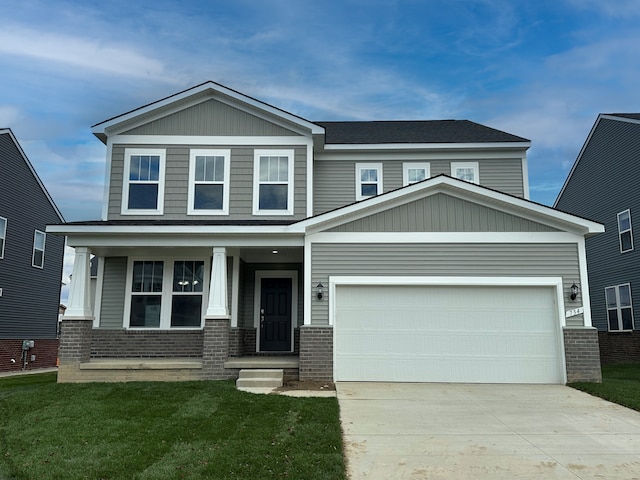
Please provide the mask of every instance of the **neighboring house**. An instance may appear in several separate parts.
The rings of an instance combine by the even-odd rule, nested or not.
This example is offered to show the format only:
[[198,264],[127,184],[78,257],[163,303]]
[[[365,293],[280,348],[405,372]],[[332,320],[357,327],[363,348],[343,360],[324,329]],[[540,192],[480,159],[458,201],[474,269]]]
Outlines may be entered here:
[[45,234],[47,225],[64,222],[63,218],[10,129],[0,129],[0,260],[0,372],[56,366],[58,344],[57,325],[63,257],[64,237]]
[[[240,369],[257,365],[285,369],[287,374],[301,379],[399,381],[558,383],[579,379],[597,381],[601,378],[596,331],[590,325],[584,237],[603,231],[602,225],[528,201],[527,156],[529,140],[468,121],[311,122],[213,82],[206,83],[95,125],[92,132],[107,146],[107,171],[103,219],[49,227],[50,232],[67,236],[76,253],[70,298],[62,329],[59,381],[162,379],[215,379],[236,377]],[[99,256],[96,304],[92,311],[89,284],[89,255]],[[576,298],[571,298],[571,285],[582,286]]]
[[640,361],[640,322],[636,317],[640,309],[640,245],[634,234],[634,220],[640,218],[640,191],[636,177],[632,169],[640,157],[640,113],[599,115],[584,144],[555,203],[555,208],[590,218],[605,225],[606,233],[588,239],[586,244],[592,317],[594,326],[598,329],[601,359],[605,363]]

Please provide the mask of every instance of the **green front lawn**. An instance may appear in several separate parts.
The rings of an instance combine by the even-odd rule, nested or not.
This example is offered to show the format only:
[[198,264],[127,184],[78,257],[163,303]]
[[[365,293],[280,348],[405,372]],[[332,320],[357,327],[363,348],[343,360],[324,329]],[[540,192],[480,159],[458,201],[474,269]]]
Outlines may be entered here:
[[640,411],[640,364],[621,364],[617,365],[603,365],[602,370],[603,379],[602,383],[572,383],[570,386],[594,395],[619,404],[635,410]]
[[292,479],[345,479],[345,471],[337,400],[333,398],[294,398],[276,395],[254,395],[237,391],[232,381],[216,382],[56,384],[56,373],[0,378],[0,479]]

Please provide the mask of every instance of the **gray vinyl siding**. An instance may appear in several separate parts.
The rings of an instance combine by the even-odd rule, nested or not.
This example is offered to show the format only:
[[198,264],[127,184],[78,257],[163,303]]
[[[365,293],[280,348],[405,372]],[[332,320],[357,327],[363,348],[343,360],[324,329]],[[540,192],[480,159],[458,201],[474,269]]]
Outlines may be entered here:
[[[634,169],[640,157],[640,125],[623,121],[601,119],[584,149],[581,157],[556,205],[558,209],[594,220],[605,225],[605,232],[586,239],[586,244],[592,318],[593,325],[604,332],[608,330],[607,312],[605,302],[605,287],[629,283],[631,287],[635,329],[640,329],[640,191]],[[620,253],[617,214],[628,209],[631,213],[634,249],[630,252]]]
[[125,289],[127,269],[127,257],[106,257],[104,260],[104,269],[102,287],[101,307],[100,314],[100,328],[123,329],[124,306],[126,293]]
[[549,232],[557,230],[542,224],[441,193],[415,201],[351,222],[339,226],[328,231],[332,232],[511,232]]
[[31,267],[35,229],[45,233],[47,224],[61,224],[61,220],[10,134],[0,134],[0,163],[2,170],[0,177],[0,216],[7,219],[4,255],[0,260],[0,287],[3,291],[0,300],[0,339],[55,339],[57,335],[57,325],[60,296],[64,247],[64,237],[46,234],[43,268]]
[[[311,245],[312,271],[312,284],[322,283],[328,287],[330,276],[452,276],[456,277],[499,276],[515,277],[558,276],[563,278],[565,300],[569,297],[571,284],[580,276],[577,244],[366,244],[327,244],[315,243]],[[311,324],[319,325],[328,324],[328,309],[331,299],[328,292],[322,301],[312,300]],[[583,326],[583,317],[578,316],[567,318],[567,326]]]
[[296,270],[298,273],[298,297],[297,316],[298,326],[303,324],[304,312],[303,268],[302,264],[245,264],[245,272],[242,290],[244,293],[241,300],[241,304],[244,308],[243,317],[243,323],[238,325],[249,328],[254,327],[254,303],[259,296],[255,291],[255,285],[256,271],[291,270]]
[[[355,163],[383,163],[383,192],[388,192],[402,187],[403,175],[403,163],[417,162],[420,160],[375,160],[367,161],[363,160],[333,159],[323,159],[314,161],[314,214],[320,214],[355,202]],[[524,191],[522,169],[522,159],[487,159],[423,160],[430,164],[430,172],[432,177],[443,174],[451,175],[451,162],[461,162],[465,161],[478,162],[479,168],[480,184],[487,187],[509,194],[520,197],[524,197]]]
[[[171,146],[161,145],[146,146],[142,145],[117,145],[113,146],[109,199],[109,220],[126,219],[179,220],[190,219],[205,220],[209,219],[242,220],[253,218],[253,184],[254,149],[294,150],[294,216],[271,216],[259,215],[260,219],[294,220],[306,218],[306,168],[307,152],[305,146],[288,146],[268,147],[262,146],[236,147],[232,145],[198,146],[193,148],[202,148],[231,149],[229,199],[229,215],[187,215],[189,180],[189,165],[190,145],[175,145]],[[153,215],[121,215],[125,148],[166,149],[165,187],[164,196],[164,212],[163,216]]]
[[292,136],[297,134],[290,130],[215,100],[209,100],[204,102],[129,130],[123,133],[129,135],[170,135],[225,136]]

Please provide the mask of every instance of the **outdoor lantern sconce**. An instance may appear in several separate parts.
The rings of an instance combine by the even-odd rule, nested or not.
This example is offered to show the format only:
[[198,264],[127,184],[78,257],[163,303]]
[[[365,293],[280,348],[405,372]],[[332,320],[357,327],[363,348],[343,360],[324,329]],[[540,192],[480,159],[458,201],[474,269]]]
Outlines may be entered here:
[[323,299],[323,289],[324,287],[322,283],[319,283],[316,287],[316,296],[319,301]]
[[579,288],[574,282],[571,286],[570,289],[571,289],[571,293],[570,296],[571,300],[575,300],[578,294]]

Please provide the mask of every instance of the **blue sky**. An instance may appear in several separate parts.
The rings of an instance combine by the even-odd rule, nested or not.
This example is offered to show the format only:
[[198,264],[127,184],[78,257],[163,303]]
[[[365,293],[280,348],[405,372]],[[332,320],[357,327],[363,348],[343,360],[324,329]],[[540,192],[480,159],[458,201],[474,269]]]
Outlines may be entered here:
[[128,1],[3,0],[0,21],[0,127],[11,127],[68,222],[100,218],[106,149],[90,132],[91,125],[210,79],[311,120],[468,119],[530,139],[529,164],[531,199],[551,206],[598,113],[640,111],[640,2],[635,0],[341,0]]

